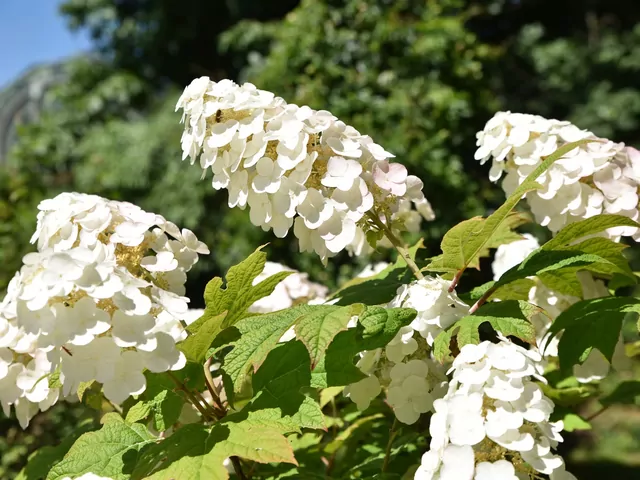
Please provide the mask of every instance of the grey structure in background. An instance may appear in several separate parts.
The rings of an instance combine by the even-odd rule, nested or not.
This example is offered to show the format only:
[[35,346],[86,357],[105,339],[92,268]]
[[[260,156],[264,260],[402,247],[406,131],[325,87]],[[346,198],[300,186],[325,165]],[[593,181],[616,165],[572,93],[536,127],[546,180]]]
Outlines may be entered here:
[[45,105],[45,94],[52,86],[64,80],[66,62],[58,62],[58,63],[38,65],[29,69],[5,88],[0,91],[0,164],[6,163],[7,155],[16,140],[17,125],[36,121]]

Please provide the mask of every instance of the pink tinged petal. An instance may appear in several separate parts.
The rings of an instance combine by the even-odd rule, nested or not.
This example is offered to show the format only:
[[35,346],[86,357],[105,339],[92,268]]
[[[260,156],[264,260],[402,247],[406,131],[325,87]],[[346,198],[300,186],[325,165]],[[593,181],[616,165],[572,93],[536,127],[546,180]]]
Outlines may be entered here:
[[398,163],[390,163],[387,176],[389,180],[395,183],[399,184],[405,182],[407,178],[407,170],[405,166]]

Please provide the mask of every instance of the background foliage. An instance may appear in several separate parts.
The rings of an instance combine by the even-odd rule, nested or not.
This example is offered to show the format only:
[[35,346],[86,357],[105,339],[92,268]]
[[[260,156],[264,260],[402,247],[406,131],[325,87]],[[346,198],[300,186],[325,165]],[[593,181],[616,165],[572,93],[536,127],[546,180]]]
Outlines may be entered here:
[[[178,115],[172,110],[180,90],[196,75],[250,81],[293,102],[331,111],[395,153],[422,181],[439,218],[425,227],[426,245],[436,247],[446,229],[466,217],[490,212],[504,198],[499,189],[488,184],[486,172],[473,158],[475,134],[495,110],[506,109],[569,119],[597,134],[640,145],[640,92],[636,87],[640,72],[640,4],[634,0],[313,0],[266,2],[254,0],[156,0],[68,0],[61,5],[70,27],[89,31],[96,47],[92,55],[72,60],[66,65],[68,80],[49,92],[47,109],[37,123],[21,126],[19,140],[0,176],[0,291],[18,268],[35,223],[35,204],[63,190],[76,190],[131,201],[195,231],[214,253],[196,266],[187,294],[198,301],[206,281],[248,255],[258,245],[270,241],[269,258],[311,273],[316,280],[335,286],[356,267],[344,255],[323,269],[316,258],[298,254],[289,239],[278,240],[251,226],[244,212],[227,209],[225,194],[216,194],[206,182],[199,182],[199,172],[180,163]],[[64,435],[65,414],[44,414],[33,431],[18,434],[10,420],[0,422],[0,433],[10,441],[0,444],[0,478],[12,478],[29,451]],[[622,447],[612,449],[609,429],[579,436],[577,459],[590,440],[610,447],[594,456],[640,464],[636,457],[620,458],[620,451],[638,450],[639,421],[618,410],[611,413],[627,420],[626,432],[614,438]]]

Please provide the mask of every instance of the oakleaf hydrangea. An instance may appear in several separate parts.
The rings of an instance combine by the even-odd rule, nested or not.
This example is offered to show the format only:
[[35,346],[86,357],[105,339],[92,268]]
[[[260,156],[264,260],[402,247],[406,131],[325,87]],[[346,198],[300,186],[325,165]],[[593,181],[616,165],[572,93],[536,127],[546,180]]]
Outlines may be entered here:
[[[537,313],[530,319],[536,330],[536,339],[541,351],[548,360],[558,356],[558,346],[560,335],[551,338],[547,333],[553,321],[565,310],[581,299],[577,297],[557,292],[544,285],[538,278],[533,278],[534,284],[529,291],[528,300],[533,304],[543,309],[544,313]],[[522,239],[498,247],[492,265],[494,280],[498,280],[503,273],[522,262],[526,257],[540,246],[537,239],[529,234],[525,234]],[[610,368],[609,362],[599,350],[594,348],[582,364],[573,366],[573,374],[580,383],[587,383],[601,380],[608,375]],[[586,271],[579,271],[576,275],[581,285],[584,299],[591,299],[609,296],[609,292],[603,281],[593,278],[592,274]],[[626,358],[621,337],[615,351],[613,362],[616,367],[621,366]]]
[[423,455],[421,465],[415,475],[416,480],[510,479],[525,478],[541,474],[549,475],[552,480],[576,478],[565,472],[563,459],[553,451],[562,440],[563,423],[549,421],[555,406],[534,380],[544,382],[542,356],[535,350],[527,350],[503,338],[497,344],[486,341],[477,345],[469,344],[462,347],[451,368],[452,379],[445,397],[434,401],[435,412],[431,419],[430,430],[431,437],[430,450]]
[[345,394],[358,404],[359,408],[365,408],[385,387],[387,394],[387,401],[392,408],[398,420],[406,424],[413,424],[419,419],[420,415],[432,410],[434,400],[442,396],[446,391],[446,378],[443,367],[431,358],[431,349],[436,335],[450,326],[468,311],[468,306],[458,298],[455,292],[449,292],[450,282],[438,277],[428,277],[399,287],[395,298],[389,303],[389,307],[413,308],[417,311],[417,315],[410,325],[401,328],[396,335],[384,349],[362,353],[357,366],[368,376],[364,379],[345,388]]
[[[640,185],[640,152],[623,144],[597,138],[591,131],[583,130],[567,121],[551,120],[535,115],[506,112],[498,112],[486,125],[483,131],[478,132],[475,158],[483,163],[491,159],[490,179],[496,182],[506,173],[501,185],[507,195],[511,194],[545,158],[567,143],[582,140],[593,140],[572,150],[553,163],[537,180],[543,188],[527,193],[526,199],[537,222],[554,233],[572,222],[604,213],[623,215],[637,221],[640,217],[638,206],[638,189]],[[637,240],[640,236],[638,229],[631,227],[617,227],[608,230],[610,237],[632,236]]]
[[192,164],[199,160],[204,177],[210,172],[214,190],[227,189],[229,207],[249,208],[251,222],[267,231],[272,230],[277,237],[284,237],[292,228],[302,251],[316,252],[324,261],[345,249],[358,254],[370,248],[365,234],[379,228],[371,222],[382,221],[394,232],[418,229],[421,216],[431,220],[434,214],[422,191],[423,184],[417,177],[409,175],[402,164],[389,162],[393,155],[364,135],[326,111],[316,111],[308,107],[288,104],[282,99],[249,83],[238,85],[229,79],[215,82],[204,76],[195,80],[187,87],[177,103],[176,109],[182,109],[185,128],[182,138],[183,159],[189,157]]
[[81,383],[95,381],[101,383],[105,397],[117,404],[145,390],[146,382],[143,371],[159,372],[181,369],[185,364],[185,357],[174,345],[187,336],[180,321],[187,312],[188,298],[184,297],[186,274],[208,248],[187,229],[182,230],[162,217],[125,202],[112,201],[93,195],[64,193],[39,205],[38,225],[32,241],[37,243],[38,251],[24,256],[22,269],[16,274],[0,307],[0,400],[5,412],[13,405],[23,425],[39,410],[45,410],[59,398],[75,393]]

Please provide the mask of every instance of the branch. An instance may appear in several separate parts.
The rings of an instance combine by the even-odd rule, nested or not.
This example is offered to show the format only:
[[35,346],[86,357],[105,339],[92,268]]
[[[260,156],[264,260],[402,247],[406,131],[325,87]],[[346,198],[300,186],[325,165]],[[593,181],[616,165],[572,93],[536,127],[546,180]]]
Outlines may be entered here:
[[212,362],[212,356],[205,361],[204,368],[205,383],[215,405],[216,409],[218,409],[223,416],[226,414],[226,410],[223,405],[216,391],[211,373],[210,367]]
[[189,389],[177,378],[169,371],[165,373],[173,380],[176,385],[177,389],[181,391],[186,395],[188,399],[193,405],[200,413],[204,419],[214,420],[215,418],[211,418],[209,412],[202,405]]
[[392,445],[393,442],[398,432],[397,433],[398,421],[396,417],[391,428],[389,439],[386,448],[385,454],[381,471],[381,473],[385,473],[388,467]]
[[605,406],[600,408],[600,409],[585,419],[588,422],[590,422],[609,409],[612,404],[609,404]]
[[247,480],[247,478],[244,474],[242,468],[239,458],[235,456],[230,457],[230,458],[234,468],[234,470],[236,474],[240,479],[241,480]]

